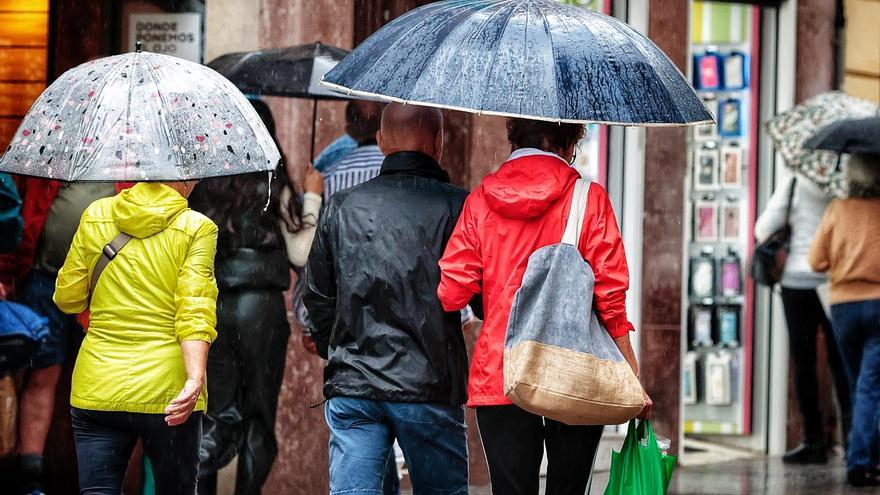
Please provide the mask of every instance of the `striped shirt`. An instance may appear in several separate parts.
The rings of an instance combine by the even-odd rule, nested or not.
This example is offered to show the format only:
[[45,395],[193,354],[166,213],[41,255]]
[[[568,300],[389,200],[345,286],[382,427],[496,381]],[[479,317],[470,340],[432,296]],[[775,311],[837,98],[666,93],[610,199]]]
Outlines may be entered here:
[[325,171],[324,196],[327,200],[338,191],[349,188],[376,177],[379,173],[385,157],[377,145],[365,145],[355,149],[343,158],[334,163]]

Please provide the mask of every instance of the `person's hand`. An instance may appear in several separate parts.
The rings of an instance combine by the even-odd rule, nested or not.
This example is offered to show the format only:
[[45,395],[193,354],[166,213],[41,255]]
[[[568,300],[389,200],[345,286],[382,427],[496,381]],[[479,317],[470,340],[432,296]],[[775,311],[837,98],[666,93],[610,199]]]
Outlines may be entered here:
[[164,410],[166,423],[170,426],[176,426],[185,422],[194,410],[196,403],[204,384],[203,379],[188,378],[179,394]]
[[643,420],[648,420],[652,418],[653,414],[653,402],[643,387],[643,396],[645,404],[642,410],[637,417]]
[[318,355],[316,344],[312,338],[308,335],[303,335],[301,339],[302,345],[305,350],[309,353],[314,355]]
[[307,169],[303,181],[304,192],[310,192],[321,195],[324,190],[324,179],[320,172],[315,169],[313,165],[310,164]]
[[6,300],[11,297],[11,289],[8,289],[4,283],[0,281],[0,300]]

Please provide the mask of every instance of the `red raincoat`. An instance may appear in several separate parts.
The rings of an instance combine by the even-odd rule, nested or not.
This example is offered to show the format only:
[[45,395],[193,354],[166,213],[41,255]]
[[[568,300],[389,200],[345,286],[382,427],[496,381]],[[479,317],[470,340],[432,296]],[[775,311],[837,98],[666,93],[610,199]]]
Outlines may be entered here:
[[[474,294],[482,292],[485,316],[483,328],[476,345],[470,369],[468,405],[472,407],[510,404],[503,391],[503,350],[509,314],[514,296],[520,285],[530,255],[539,248],[560,242],[571,204],[571,195],[579,173],[558,156],[533,149],[517,150],[497,172],[486,177],[468,198],[440,264],[441,274],[438,295],[446,311],[459,310],[467,304]],[[634,328],[626,316],[625,300],[629,277],[622,239],[607,193],[601,186],[592,183],[589,192],[579,249],[585,259],[593,268],[596,279],[593,308],[613,338],[625,335]]]

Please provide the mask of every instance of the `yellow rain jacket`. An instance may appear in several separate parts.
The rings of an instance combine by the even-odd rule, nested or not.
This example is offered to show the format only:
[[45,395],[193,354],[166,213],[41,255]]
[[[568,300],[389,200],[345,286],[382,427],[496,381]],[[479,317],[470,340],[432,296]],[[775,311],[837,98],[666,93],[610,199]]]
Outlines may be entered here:
[[[171,187],[155,183],[139,183],[113,197],[94,201],[84,213],[65,262],[57,277],[54,301],[64,313],[77,314],[90,309],[90,325],[77,359],[73,375],[71,405],[81,409],[161,414],[182,388],[187,376],[179,343],[188,340],[214,341],[215,337],[217,285],[213,273],[218,229],[210,219],[188,208],[187,200]],[[108,265],[101,276],[89,305],[89,284],[92,271],[105,245],[117,236],[122,231],[134,236]],[[194,410],[205,410],[207,392],[203,391]]]

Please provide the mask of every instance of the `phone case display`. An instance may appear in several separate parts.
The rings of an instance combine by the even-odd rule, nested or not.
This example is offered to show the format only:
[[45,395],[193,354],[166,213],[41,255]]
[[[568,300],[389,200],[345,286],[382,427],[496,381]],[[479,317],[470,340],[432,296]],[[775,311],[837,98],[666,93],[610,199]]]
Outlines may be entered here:
[[720,269],[721,281],[720,285],[721,293],[720,295],[725,298],[733,298],[742,295],[742,282],[741,261],[735,251],[731,249],[725,257],[721,258],[720,263]]
[[[687,224],[684,254],[686,266],[683,314],[687,352],[683,362],[684,433],[742,434],[748,431],[750,404],[751,328],[750,289],[746,286],[744,254],[751,252],[754,211],[754,177],[753,148],[756,138],[755,97],[753,84],[757,79],[752,36],[756,29],[759,9],[744,5],[691,2],[702,6],[691,14],[694,25],[691,33],[692,75],[694,85],[707,109],[716,116],[716,124],[693,127],[689,140],[685,214]],[[734,24],[731,12],[739,12]]]
[[716,280],[715,267],[716,263],[713,255],[713,251],[710,248],[703,251],[700,256],[691,258],[690,267],[690,294],[692,299],[712,299],[715,295],[715,284]]
[[719,346],[735,347],[739,346],[739,306],[722,306],[718,308],[717,322],[718,320],[718,332],[717,341]]
[[705,404],[715,406],[723,406],[730,405],[732,401],[732,357],[728,352],[720,351],[720,352],[708,354],[705,359]]
[[687,352],[684,362],[682,381],[682,386],[683,400],[684,404],[696,404],[699,396],[698,383],[698,374],[699,376],[698,363],[699,358],[696,352]]
[[723,137],[738,137],[742,135],[742,104],[741,100],[735,97],[731,97],[723,100],[719,103],[719,109],[717,119],[719,127],[719,135]]

